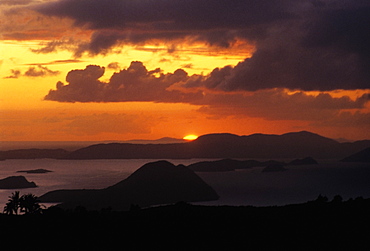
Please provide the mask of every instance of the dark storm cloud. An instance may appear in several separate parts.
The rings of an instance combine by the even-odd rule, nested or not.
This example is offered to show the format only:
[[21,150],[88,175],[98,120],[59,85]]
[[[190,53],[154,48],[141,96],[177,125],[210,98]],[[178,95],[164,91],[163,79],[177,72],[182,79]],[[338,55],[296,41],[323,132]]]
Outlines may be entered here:
[[176,84],[183,82],[189,79],[188,75],[185,71],[180,69],[172,73],[163,74],[159,68],[149,71],[146,68],[141,62],[136,61],[131,63],[129,67],[113,74],[108,83],[102,82],[98,79],[104,75],[105,68],[100,66],[92,65],[87,66],[84,70],[73,70],[68,73],[66,78],[67,84],[60,82],[57,83],[56,90],[52,90],[45,96],[45,100],[50,100],[62,102],[116,102],[139,101],[166,102],[171,102],[176,103],[181,102],[185,102],[203,97],[199,91],[194,93],[192,92],[185,93],[175,89]]
[[283,46],[278,46],[275,48],[261,48],[251,57],[239,63],[234,67],[229,66],[214,69],[209,75],[188,82],[187,87],[203,87],[227,91],[243,90],[250,91],[273,88],[284,88],[305,90],[307,91],[316,90],[325,91],[339,89],[365,89],[370,88],[370,78],[369,74],[370,64],[363,59],[362,56],[351,53],[338,53],[318,48],[314,50],[307,50],[298,48],[293,44],[287,43]]
[[[370,88],[370,25],[370,5],[369,1],[333,0],[212,0],[146,0],[140,1],[118,0],[62,0],[40,5],[35,9],[44,14],[75,19],[75,26],[88,27],[94,31],[90,41],[76,46],[74,50],[77,57],[86,52],[92,55],[109,53],[115,46],[126,44],[138,44],[157,39],[169,42],[181,39],[193,41],[203,41],[210,45],[229,48],[238,38],[255,44],[256,50],[251,59],[246,59],[233,68],[215,69],[211,75],[200,78],[195,82],[189,82],[187,86],[202,86],[226,91],[243,90],[255,90],[281,87],[293,89],[310,90],[357,89]],[[62,44],[54,42],[40,52],[53,51]]]
[[250,39],[255,39],[265,32],[263,25],[291,18],[293,14],[288,11],[286,5],[287,1],[279,0],[201,0],[149,0],[141,1],[119,0],[63,0],[41,5],[35,9],[44,14],[63,17],[69,17],[75,20],[75,26],[88,27],[96,32],[91,37],[90,43],[82,44],[77,54],[85,51],[91,54],[106,53],[113,46],[123,43],[142,43],[154,39],[168,40],[183,39],[190,36],[195,41],[204,41],[216,46],[229,47],[236,37],[246,37]]
[[88,24],[92,29],[129,28],[134,27],[138,28],[143,24],[150,25],[147,29],[152,28],[166,30],[169,28],[176,28],[176,30],[193,30],[221,28],[243,28],[247,25],[252,25],[269,22],[290,16],[287,11],[287,5],[288,1],[280,0],[170,0],[141,0],[137,1],[125,0],[60,0],[60,1],[44,4],[38,7],[37,10],[44,14],[57,16],[70,17],[76,20],[76,25],[84,25]]

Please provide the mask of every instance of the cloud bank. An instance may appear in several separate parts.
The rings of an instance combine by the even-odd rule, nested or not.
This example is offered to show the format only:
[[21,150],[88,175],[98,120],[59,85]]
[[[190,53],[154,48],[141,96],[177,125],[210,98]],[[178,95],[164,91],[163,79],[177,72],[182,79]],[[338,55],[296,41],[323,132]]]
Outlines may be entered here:
[[370,5],[369,1],[335,0],[168,0],[131,1],[127,0],[60,0],[44,4],[36,5],[35,10],[48,16],[74,19],[74,26],[91,30],[93,33],[89,41],[79,43],[58,41],[52,42],[38,52],[55,51],[58,46],[65,46],[71,43],[75,45],[75,55],[80,56],[86,52],[92,55],[109,53],[113,48],[127,44],[143,44],[153,41],[160,41],[172,44],[183,42],[191,43],[202,42],[212,47],[232,48],[236,41],[243,41],[255,45],[256,50],[252,57],[246,59],[233,68],[215,69],[211,77],[192,82],[189,86],[202,86],[226,91],[245,90],[249,91],[272,88],[284,88],[306,90],[365,89],[370,87],[370,46]]
[[[99,80],[105,72],[105,67],[90,65],[82,70],[73,70],[68,73],[66,79],[68,85],[58,81],[56,90],[52,90],[45,96],[45,100],[64,102],[129,102],[134,101],[139,102],[143,101],[169,103],[185,103],[200,106],[199,111],[216,117],[237,116],[261,117],[271,120],[311,120],[315,121],[335,116],[339,116],[342,111],[360,111],[365,108],[370,100],[370,93],[364,94],[353,100],[347,96],[334,97],[327,93],[320,93],[314,96],[301,91],[288,94],[286,89],[280,88],[269,89],[252,92],[240,91],[236,92],[214,91],[214,87],[206,88],[188,88],[189,83],[200,82],[197,80],[216,78],[224,72],[229,72],[235,70],[231,66],[213,72],[207,77],[200,75],[189,76],[186,71],[179,69],[172,73],[163,74],[160,69],[148,70],[142,62],[134,61],[129,67],[113,74],[107,83]],[[370,113],[359,113],[357,117],[369,117]]]
[[139,101],[143,101],[175,103],[182,102],[184,103],[201,98],[203,94],[199,91],[193,92],[182,92],[175,89],[171,89],[175,84],[183,82],[189,79],[188,75],[185,71],[180,69],[172,73],[163,74],[159,68],[149,71],[145,67],[142,62],[137,61],[133,61],[129,67],[112,75],[108,83],[101,82],[99,79],[104,75],[105,68],[100,66],[92,65],[87,66],[84,70],[73,70],[68,73],[66,77],[67,84],[60,82],[57,83],[56,90],[52,90],[45,96],[45,100],[51,100],[63,102],[116,102]]

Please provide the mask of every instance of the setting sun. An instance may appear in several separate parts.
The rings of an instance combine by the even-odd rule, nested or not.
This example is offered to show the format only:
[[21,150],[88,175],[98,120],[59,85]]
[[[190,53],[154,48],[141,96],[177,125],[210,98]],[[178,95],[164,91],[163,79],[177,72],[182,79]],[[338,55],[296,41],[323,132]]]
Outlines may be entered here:
[[186,136],[182,138],[185,140],[189,140],[190,141],[195,140],[199,137],[195,135],[186,135]]

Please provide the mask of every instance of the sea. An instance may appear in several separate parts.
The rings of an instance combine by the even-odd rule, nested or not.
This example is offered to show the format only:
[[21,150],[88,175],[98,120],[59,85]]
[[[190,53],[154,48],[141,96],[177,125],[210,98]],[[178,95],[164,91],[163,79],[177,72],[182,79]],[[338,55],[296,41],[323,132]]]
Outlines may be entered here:
[[[260,206],[269,206],[301,203],[316,199],[320,194],[331,199],[336,195],[342,196],[344,200],[359,197],[370,198],[370,163],[346,163],[333,160],[320,160],[318,165],[287,166],[288,170],[281,172],[262,172],[263,167],[258,167],[227,172],[200,172],[196,173],[219,194],[220,199],[216,201],[192,203],[205,205]],[[124,160],[120,159],[98,160],[67,160],[45,159],[36,159],[32,160],[10,160],[0,161],[0,179],[20,175],[25,176],[27,180],[35,182],[38,188],[18,189],[21,194],[31,193],[39,196],[49,191],[60,189],[101,189],[112,185],[126,178],[136,170],[146,163],[158,160],[138,159]],[[14,189],[2,189],[0,193],[0,207],[1,211]],[[167,160],[175,164],[181,164],[188,165],[205,159],[177,159],[175,160]],[[20,173],[16,171],[33,170],[35,169],[46,169],[52,172],[38,174]]]

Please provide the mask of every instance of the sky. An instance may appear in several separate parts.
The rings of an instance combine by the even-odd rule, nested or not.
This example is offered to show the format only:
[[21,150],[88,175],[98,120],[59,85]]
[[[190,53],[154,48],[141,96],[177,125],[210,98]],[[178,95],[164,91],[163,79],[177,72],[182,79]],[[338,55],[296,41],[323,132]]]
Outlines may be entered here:
[[167,137],[181,138],[189,134],[197,135],[226,132],[241,135],[257,133],[276,134],[306,130],[331,138],[343,138],[353,140],[370,139],[370,4],[368,0],[103,0],[0,0],[0,141],[82,141],[152,139]]

